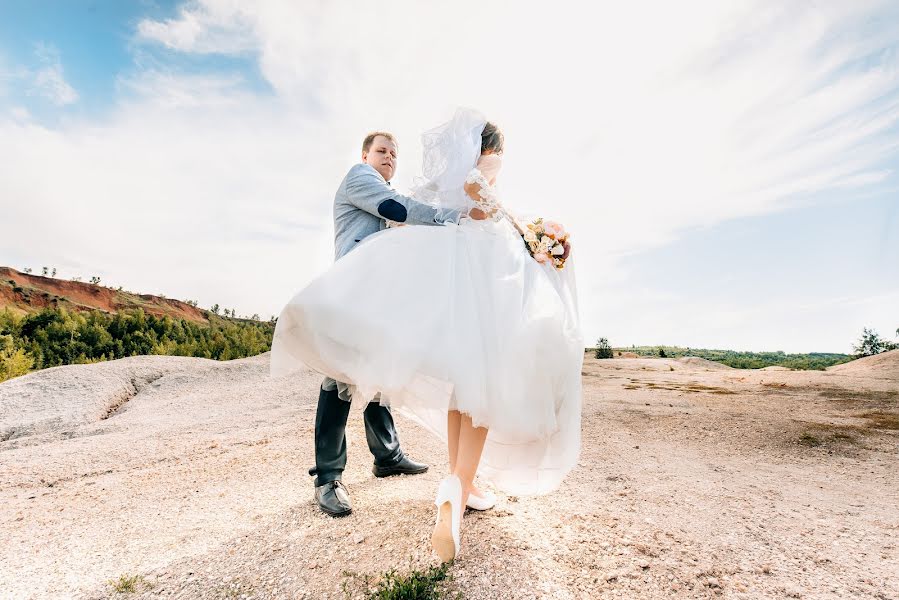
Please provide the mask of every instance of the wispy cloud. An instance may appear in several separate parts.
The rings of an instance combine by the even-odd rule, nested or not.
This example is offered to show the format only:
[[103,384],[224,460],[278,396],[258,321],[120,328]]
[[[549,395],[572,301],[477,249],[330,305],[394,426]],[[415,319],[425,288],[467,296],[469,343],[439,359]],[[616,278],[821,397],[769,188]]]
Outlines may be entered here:
[[58,50],[54,46],[40,42],[35,48],[35,52],[39,65],[36,69],[27,73],[29,81],[29,94],[38,95],[58,106],[63,106],[77,102],[79,98],[77,91],[66,81]]
[[[897,12],[886,3],[803,5],[697,2],[680,5],[602,3],[591,8],[563,1],[548,12],[506,3],[435,5],[335,3],[242,3],[208,0],[189,4],[175,20],[141,22],[140,35],[190,53],[256,51],[260,70],[280,96],[299,110],[314,111],[341,129],[361,131],[385,121],[397,125],[407,141],[442,115],[453,102],[479,106],[506,127],[511,142],[505,182],[509,194],[524,209],[545,210],[544,199],[552,193],[555,207],[572,221],[595,224],[601,212],[600,233],[616,247],[631,251],[636,239],[622,222],[638,222],[649,235],[641,236],[640,248],[663,242],[690,226],[781,209],[792,199],[826,189],[877,183],[890,173],[882,163],[896,151],[893,141],[899,110],[895,32],[873,26],[871,16]],[[473,13],[488,44],[463,44],[456,33]],[[552,146],[540,153],[516,152],[537,138]],[[583,202],[587,173],[601,201]],[[513,32],[497,28],[513,19],[518,25]],[[214,44],[201,41],[207,36],[222,40]],[[532,177],[541,172],[556,176]]]
[[[34,44],[33,54],[27,64],[15,64],[10,58],[0,55],[0,99],[8,99],[20,93],[23,97],[36,97],[49,102],[56,106],[61,107],[78,102],[79,94],[66,80],[59,52],[53,45],[41,42]],[[22,107],[16,106],[15,110],[21,114]]]
[[228,106],[237,107],[242,104],[252,103],[252,99],[245,87],[244,78],[239,74],[211,75],[191,75],[148,69],[137,73],[121,77],[118,82],[118,86],[124,98],[130,98],[146,104],[168,109],[192,109],[200,107],[219,107]]

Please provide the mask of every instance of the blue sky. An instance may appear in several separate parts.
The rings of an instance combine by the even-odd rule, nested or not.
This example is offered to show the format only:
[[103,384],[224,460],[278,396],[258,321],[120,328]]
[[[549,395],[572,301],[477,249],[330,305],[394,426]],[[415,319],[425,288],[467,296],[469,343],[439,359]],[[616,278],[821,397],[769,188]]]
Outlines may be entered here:
[[[759,350],[847,352],[864,325],[891,336],[899,324],[899,180],[894,172],[899,161],[899,10],[888,2],[783,5],[775,2],[583,3],[565,1],[540,9],[518,3],[433,3],[159,2],[5,2],[0,5],[0,140],[0,195],[5,223],[0,262],[15,267],[57,266],[62,277],[98,275],[114,286],[235,307],[240,314],[276,314],[293,292],[331,263],[330,201],[346,169],[357,159],[359,139],[370,129],[391,129],[402,142],[396,186],[408,187],[418,167],[418,134],[447,118],[455,105],[477,106],[503,127],[509,143],[500,187],[511,210],[561,219],[575,235],[581,309],[587,341],[603,335],[617,345],[667,344]],[[493,27],[489,47],[460,43],[453,31],[470,23],[472,11]]]
[[62,118],[82,117],[100,119],[130,92],[123,90],[120,81],[141,70],[156,67],[166,69],[174,66],[182,73],[239,73],[245,85],[263,94],[268,87],[260,77],[253,56],[193,55],[174,52],[162,46],[142,43],[135,38],[135,30],[141,21],[147,19],[169,19],[177,16],[182,3],[174,1],[139,0],[135,1],[53,1],[31,2],[11,0],[0,6],[0,54],[8,64],[32,70],[39,69],[46,64],[43,48],[60,57],[67,82],[77,91],[78,101],[61,106],[22,87],[12,85],[6,102],[24,104],[32,113],[50,124]]
[[27,103],[30,110],[49,119],[70,112],[80,113],[85,111],[98,116],[113,106],[116,94],[116,76],[133,68],[133,57],[129,47],[135,25],[147,13],[171,13],[175,8],[171,5],[164,9],[137,2],[36,2],[11,1],[3,4],[0,26],[0,51],[8,63],[33,69],[39,68],[42,64],[36,48],[43,45],[55,48],[63,59],[66,79],[78,92],[80,100],[59,109],[48,99],[29,97],[25,89],[12,89],[8,101]]
[[[835,327],[847,329],[879,325],[880,333],[892,337],[898,324],[868,322],[877,311],[864,304],[867,299],[886,297],[877,303],[897,307],[895,294],[899,271],[899,208],[895,190],[887,187],[867,195],[831,198],[826,201],[773,214],[729,221],[707,228],[699,228],[662,247],[626,258],[621,267],[627,275],[620,288],[649,288],[657,314],[671,296],[676,298],[678,308],[671,314],[673,323],[655,320],[660,336],[656,343],[734,348],[731,329],[724,328],[717,334],[707,330],[697,337],[685,324],[724,307],[736,307],[745,313],[733,317],[750,349],[784,349],[765,342],[793,329],[795,336],[811,337],[811,329]],[[847,351],[842,346],[829,347],[822,341],[821,346],[809,346],[820,351]]]

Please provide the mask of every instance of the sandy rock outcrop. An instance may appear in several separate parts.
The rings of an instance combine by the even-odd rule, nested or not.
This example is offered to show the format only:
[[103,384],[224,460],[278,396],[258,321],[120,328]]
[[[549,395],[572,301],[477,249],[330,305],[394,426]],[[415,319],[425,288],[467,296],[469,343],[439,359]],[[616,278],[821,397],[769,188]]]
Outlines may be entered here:
[[[322,515],[312,500],[313,434],[319,375],[307,371],[282,380],[269,377],[268,355],[227,362],[167,357],[144,357],[48,370],[0,384],[0,424],[8,435],[0,444],[0,598],[122,599],[113,582],[132,581],[132,598],[363,598],[367,585],[388,570],[425,569],[437,563],[428,543],[433,519],[433,495],[446,467],[445,445],[399,415],[397,423],[405,452],[432,465],[430,472],[413,477],[373,478],[360,407],[354,407],[348,422],[349,461],[343,479],[352,497],[354,514],[339,520]],[[899,564],[896,448],[899,441],[899,379],[890,374],[895,354],[829,371],[742,370],[668,359],[585,360],[581,460],[557,493],[537,498],[500,495],[495,510],[465,515],[461,551],[444,591],[470,599],[579,598],[899,598]]]
[[870,356],[861,358],[845,363],[826,368],[828,372],[865,377],[886,378],[899,380],[899,349]]

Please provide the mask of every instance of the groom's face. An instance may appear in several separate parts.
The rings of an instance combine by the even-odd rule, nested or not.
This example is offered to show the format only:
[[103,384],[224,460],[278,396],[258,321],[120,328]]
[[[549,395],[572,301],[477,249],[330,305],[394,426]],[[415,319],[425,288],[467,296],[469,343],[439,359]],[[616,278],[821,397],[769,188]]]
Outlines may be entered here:
[[394,142],[383,136],[376,136],[373,141],[368,151],[362,153],[362,161],[374,167],[384,178],[387,182],[391,180],[395,172],[397,160],[397,146]]

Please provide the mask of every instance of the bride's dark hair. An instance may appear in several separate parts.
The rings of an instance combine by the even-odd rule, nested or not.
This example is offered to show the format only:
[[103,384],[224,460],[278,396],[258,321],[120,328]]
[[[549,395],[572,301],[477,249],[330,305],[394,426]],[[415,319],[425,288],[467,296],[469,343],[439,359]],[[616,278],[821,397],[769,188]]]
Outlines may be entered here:
[[502,154],[503,150],[504,136],[497,126],[491,122],[487,122],[481,134],[481,153],[492,149],[496,154]]

